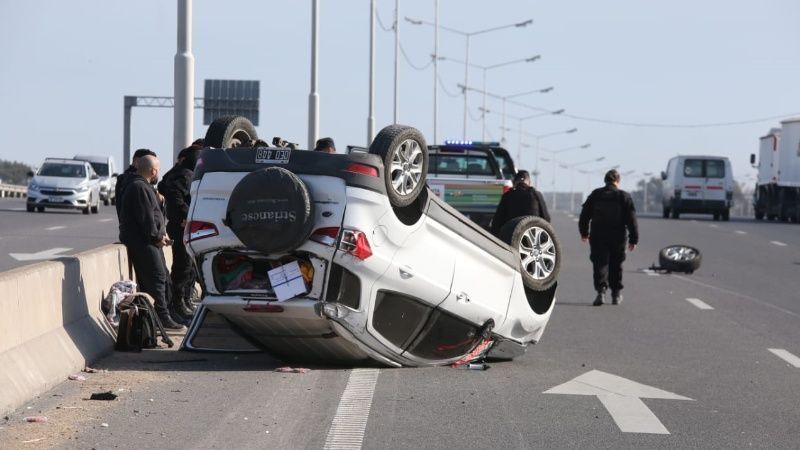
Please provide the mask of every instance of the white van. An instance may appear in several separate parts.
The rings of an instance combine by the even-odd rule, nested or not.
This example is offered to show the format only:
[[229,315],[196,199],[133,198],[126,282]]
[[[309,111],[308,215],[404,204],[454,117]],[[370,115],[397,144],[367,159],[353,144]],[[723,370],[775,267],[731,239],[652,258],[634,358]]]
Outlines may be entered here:
[[666,171],[661,173],[662,179],[662,193],[663,217],[679,218],[681,213],[713,214],[714,220],[729,220],[729,211],[732,205],[733,187],[733,179],[731,165],[729,159],[725,157],[707,156],[677,156],[670,159]]
[[72,159],[85,161],[89,162],[92,167],[100,178],[99,182],[100,188],[100,197],[104,205],[115,204],[116,200],[115,195],[116,178],[118,175],[116,166],[112,157],[108,156],[84,155],[77,155]]

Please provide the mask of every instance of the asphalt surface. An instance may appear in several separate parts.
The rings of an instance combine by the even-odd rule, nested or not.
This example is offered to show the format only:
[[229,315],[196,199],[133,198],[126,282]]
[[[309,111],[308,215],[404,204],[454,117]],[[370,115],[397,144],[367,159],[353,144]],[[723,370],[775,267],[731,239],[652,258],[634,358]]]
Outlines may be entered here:
[[[48,209],[41,213],[27,213],[25,207],[25,199],[3,198],[0,202],[0,272],[65,255],[70,255],[117,241],[119,232],[115,209],[112,205],[106,206],[100,205],[98,214],[83,215],[80,210],[70,210]],[[56,253],[55,249],[68,249]]]
[[[495,362],[485,371],[444,368],[380,369],[361,443],[366,448],[797,448],[800,442],[800,370],[767,349],[781,349],[800,356],[800,225],[744,221],[716,222],[703,218],[674,220],[640,217],[641,246],[627,257],[624,276],[625,300],[621,305],[590,306],[593,296],[587,246],[578,241],[576,219],[556,212],[553,220],[565,249],[557,305],[541,342],[513,362]],[[272,371],[283,364],[266,355],[203,354],[156,350],[135,354],[115,354],[95,364],[111,372],[88,375],[85,382],[67,381],[0,422],[0,442],[5,447],[126,448],[130,447],[191,448],[322,448],[353,370],[348,368],[314,367],[306,374],[283,374]],[[684,400],[651,398],[641,400],[668,433],[624,432],[615,422],[626,418],[610,413],[598,396],[543,393],[592,371],[600,371],[688,398]],[[702,267],[692,275],[649,274],[640,270],[657,261],[658,249],[677,242],[697,246],[703,253]],[[121,396],[114,402],[85,401],[91,392],[113,388]],[[23,417],[36,414],[49,416],[48,423],[24,424]],[[697,299],[714,309],[701,309],[685,299]]]

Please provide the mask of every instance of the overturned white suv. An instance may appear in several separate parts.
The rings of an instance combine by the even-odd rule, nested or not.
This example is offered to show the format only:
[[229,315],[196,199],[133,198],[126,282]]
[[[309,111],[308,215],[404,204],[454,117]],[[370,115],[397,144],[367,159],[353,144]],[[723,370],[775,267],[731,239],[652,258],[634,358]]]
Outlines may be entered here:
[[[418,366],[448,364],[488,356],[507,360],[523,353],[529,343],[539,341],[553,308],[561,255],[559,242],[551,225],[537,217],[519,217],[505,226],[500,241],[435,196],[426,186],[428,159],[425,138],[414,128],[394,124],[382,129],[366,153],[330,154],[280,146],[272,148],[257,140],[254,127],[243,117],[220,118],[210,126],[192,185],[192,202],[184,239],[195,259],[203,289],[202,310],[215,312],[256,345],[283,359],[353,364],[374,360],[390,366]],[[203,321],[199,313],[187,337],[188,348]]]

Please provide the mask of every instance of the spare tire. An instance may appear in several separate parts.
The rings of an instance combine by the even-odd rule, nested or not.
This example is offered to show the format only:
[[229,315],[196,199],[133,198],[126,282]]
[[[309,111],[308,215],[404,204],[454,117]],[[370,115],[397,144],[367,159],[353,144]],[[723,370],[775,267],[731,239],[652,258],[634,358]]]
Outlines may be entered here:
[[384,179],[387,195],[393,208],[405,207],[413,203],[425,187],[428,168],[428,149],[424,137],[420,131],[409,126],[395,124],[384,127],[375,138],[369,148],[369,153],[379,155],[383,161],[384,167]]
[[234,233],[248,248],[265,253],[283,253],[297,248],[307,240],[314,224],[314,212],[312,198],[306,186],[297,175],[281,167],[270,167],[250,172],[236,185],[231,194],[227,209],[226,223]]
[[229,148],[247,145],[252,141],[257,139],[257,133],[253,125],[250,120],[242,116],[226,116],[215,119],[210,125],[205,136],[204,143],[205,147],[224,148]]
[[542,218],[534,216],[519,216],[504,224],[500,231],[500,239],[509,245],[519,264],[519,269],[524,285],[528,288],[535,291],[544,291],[550,288],[556,283],[559,274],[562,255],[560,243],[551,224]]
[[702,259],[702,253],[696,248],[682,244],[680,245],[671,245],[660,250],[659,255],[659,264],[661,269],[671,272],[677,272],[692,273],[699,269]]

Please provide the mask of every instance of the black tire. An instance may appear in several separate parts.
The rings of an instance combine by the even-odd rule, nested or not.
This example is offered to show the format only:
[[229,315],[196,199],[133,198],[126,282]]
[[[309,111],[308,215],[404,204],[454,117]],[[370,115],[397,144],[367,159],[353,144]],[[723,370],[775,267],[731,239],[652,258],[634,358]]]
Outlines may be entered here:
[[37,212],[41,213],[45,211],[45,207],[41,206],[37,207],[36,206]]
[[676,208],[672,208],[671,211],[671,217],[674,219],[679,219],[680,215],[680,213]]
[[[540,217],[532,216],[521,216],[508,221],[500,230],[499,238],[510,246],[512,251],[520,264],[519,269],[524,285],[528,288],[535,291],[544,291],[550,288],[556,283],[559,274],[562,254],[560,242],[551,224]],[[526,264],[523,258],[523,254],[532,259]],[[539,255],[550,255],[550,258],[543,258]],[[531,242],[535,238],[539,242]],[[533,236],[529,233],[533,231]],[[537,255],[533,255],[536,250]]]
[[759,221],[763,220],[764,218],[764,213],[762,212],[756,211],[755,214],[755,219]]
[[[387,195],[393,207],[404,207],[413,203],[425,187],[428,167],[428,150],[424,136],[415,128],[403,125],[389,125],[380,131],[370,146],[369,153],[379,155],[384,163],[384,179]],[[399,187],[395,187],[394,179],[399,181]],[[396,169],[392,169],[394,161]]]
[[726,209],[722,211],[721,216],[722,221],[729,221],[730,219],[730,210],[728,209]]
[[96,214],[99,213],[99,203],[98,201],[98,205],[92,206],[91,208],[91,212],[92,214]]
[[86,207],[82,209],[82,213],[85,215],[89,215],[90,213],[91,207],[87,205]]
[[112,205],[116,205],[116,197],[112,197],[110,201],[111,206]]
[[768,221],[774,221],[776,219],[776,215],[772,214],[767,214],[766,217]]
[[103,204],[104,206],[108,206],[110,203],[109,199],[105,199],[104,201],[103,199]]
[[293,173],[281,167],[269,167],[249,173],[232,190],[227,209],[226,223],[234,233],[248,248],[265,253],[283,253],[295,249],[305,242],[311,234],[314,223],[314,205],[306,185]]
[[720,219],[720,213],[716,212],[715,212],[713,213],[712,213],[714,222],[715,221],[719,221]]
[[26,211],[29,212],[33,212],[35,211],[35,207],[31,205],[26,205]]
[[662,217],[665,219],[669,218],[670,213],[670,209],[666,207],[663,207],[662,210]]
[[687,245],[678,244],[666,247],[660,250],[659,255],[659,264],[662,269],[672,272],[678,272],[691,273],[699,269],[702,259],[702,254],[698,249]]
[[247,118],[240,116],[226,116],[215,119],[209,127],[205,136],[204,143],[205,147],[224,148],[229,148],[247,145],[253,140],[257,140],[257,133],[254,126]]

